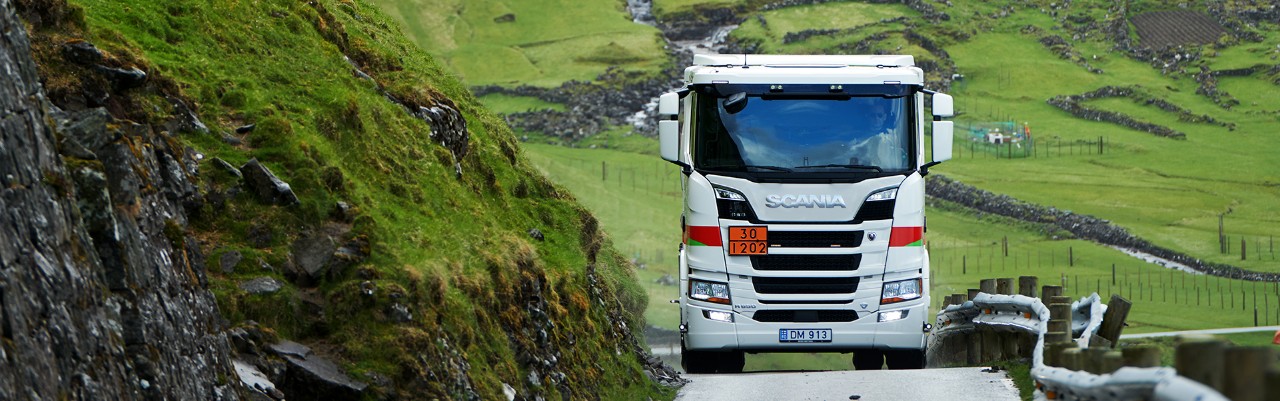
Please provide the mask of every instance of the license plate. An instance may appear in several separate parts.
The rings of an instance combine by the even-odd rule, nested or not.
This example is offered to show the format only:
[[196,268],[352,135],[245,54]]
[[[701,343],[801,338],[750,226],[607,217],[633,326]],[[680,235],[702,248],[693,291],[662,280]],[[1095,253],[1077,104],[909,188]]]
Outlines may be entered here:
[[767,237],[768,231],[766,226],[741,226],[737,227],[729,227],[728,243],[729,247],[728,253],[731,255],[764,255],[768,253],[768,246]]
[[784,343],[827,343],[832,342],[832,333],[831,329],[779,329],[779,342]]

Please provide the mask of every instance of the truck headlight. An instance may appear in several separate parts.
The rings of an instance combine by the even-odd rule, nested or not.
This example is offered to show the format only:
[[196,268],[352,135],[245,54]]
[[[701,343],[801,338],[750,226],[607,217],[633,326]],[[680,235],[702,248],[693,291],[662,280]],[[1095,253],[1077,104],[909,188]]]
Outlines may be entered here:
[[689,298],[697,300],[727,305],[731,304],[728,285],[725,283],[718,283],[691,279],[689,282]]
[[892,188],[880,191],[870,195],[866,200],[868,202],[882,201],[891,200],[895,200],[897,194],[898,188]]
[[923,292],[922,287],[922,279],[917,278],[905,280],[885,283],[882,290],[882,295],[881,304],[883,305],[907,301],[917,299],[921,297]]
[[743,194],[735,190],[714,185],[713,189],[716,199],[719,217],[728,219],[745,220],[754,220],[754,212],[746,198]]

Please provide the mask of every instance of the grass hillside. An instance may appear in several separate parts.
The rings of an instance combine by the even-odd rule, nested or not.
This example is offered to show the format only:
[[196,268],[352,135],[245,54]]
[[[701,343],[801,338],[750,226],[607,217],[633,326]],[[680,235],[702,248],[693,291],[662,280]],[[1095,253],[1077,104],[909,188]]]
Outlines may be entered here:
[[[632,345],[644,321],[639,312],[647,301],[626,258],[614,249],[596,219],[570,195],[532,168],[504,122],[486,109],[440,65],[402,34],[398,23],[372,4],[350,0],[222,2],[179,0],[160,2],[74,0],[26,2],[40,71],[53,101],[71,104],[90,78],[60,55],[63,43],[85,40],[102,49],[113,63],[146,71],[149,84],[109,103],[116,119],[160,126],[173,117],[171,100],[181,100],[195,111],[211,132],[173,132],[173,138],[203,154],[201,194],[211,201],[199,206],[192,224],[208,255],[211,283],[224,316],[234,325],[253,319],[281,338],[305,343],[334,359],[356,379],[373,381],[374,393],[417,399],[502,399],[504,383],[530,399],[639,399],[670,396],[646,379]],[[268,295],[248,295],[236,284],[253,277],[269,276],[288,281],[283,272],[300,256],[296,240],[326,233],[368,255],[349,268],[334,271],[315,288],[290,285]],[[254,157],[269,167],[298,194],[299,206],[262,205],[212,161],[216,157],[238,166]],[[465,155],[453,153],[431,139],[432,125],[406,112],[417,107],[455,107],[466,120],[470,139]],[[244,257],[223,274],[217,261],[234,250]],[[335,203],[350,203],[352,219],[333,217]],[[401,308],[409,310],[409,320],[391,318]],[[247,123],[257,127],[246,133],[231,133]]]
[[655,28],[633,23],[623,1],[587,1],[559,0],[539,1],[485,0],[421,0],[409,1],[373,0],[404,24],[411,38],[425,49],[441,58],[448,69],[473,86],[494,84],[506,86],[530,85],[537,86],[557,86],[569,80],[590,81],[610,67],[619,66],[625,71],[657,70],[667,62],[659,32]]
[[[956,99],[961,127],[1002,120],[1031,126],[1037,147],[1021,151],[1032,157],[998,158],[959,132],[954,160],[933,170],[965,183],[1030,202],[1100,217],[1160,246],[1203,260],[1264,272],[1280,272],[1273,243],[1277,234],[1276,199],[1280,199],[1280,167],[1269,161],[1280,110],[1270,99],[1280,81],[1274,66],[1280,64],[1280,27],[1272,21],[1241,25],[1244,38],[1229,36],[1208,44],[1185,46],[1176,58],[1170,52],[1154,54],[1160,61],[1126,55],[1117,35],[1128,34],[1134,45],[1145,43],[1130,18],[1147,12],[1185,9],[1205,13],[1214,2],[1134,1],[1119,9],[1114,2],[1094,1],[974,2],[886,4],[849,0],[765,10],[757,0],[654,0],[654,13],[661,19],[698,19],[706,9],[729,9],[744,21],[729,40],[759,53],[912,53],[933,82],[948,82]],[[1097,290],[1145,299],[1134,307],[1132,332],[1249,325],[1256,305],[1262,322],[1277,321],[1280,300],[1259,285],[1183,273],[1149,265],[1109,248],[1069,238],[1067,234],[974,213],[952,205],[933,204],[930,235],[937,296],[976,287],[979,278],[1033,274],[1044,283],[1067,281],[1073,296]],[[615,238],[628,238],[623,252],[649,266],[640,273],[651,297],[650,321],[671,328],[674,311],[660,301],[675,290],[652,283],[660,275],[675,272],[668,253],[680,234],[658,220],[679,215],[679,201],[654,196],[657,183],[674,168],[648,173],[657,159],[644,141],[616,130],[592,143],[650,155],[648,160],[610,150],[527,146],[534,162],[581,197]],[[1165,138],[1112,123],[1076,117],[1048,103],[1049,99],[1092,92],[1105,87],[1128,87],[1135,95],[1085,100],[1081,106],[1116,113],[1186,134],[1183,140]],[[509,112],[556,107],[527,98],[497,96],[486,101]],[[1205,93],[1201,69],[1213,72],[1217,94]],[[1218,221],[1221,215],[1230,250],[1219,252]],[[992,256],[991,247],[1009,238],[1010,256]],[[625,176],[600,178],[601,161]],[[951,270],[971,257],[979,272]],[[657,174],[632,186],[624,174]],[[591,1],[591,7],[620,7],[620,1]],[[1117,284],[1109,287],[1112,263],[1117,265]],[[1106,148],[1102,155],[1092,150],[1101,136]],[[1066,252],[1075,254],[1075,267],[1067,267]],[[1164,101],[1182,112],[1166,109],[1152,100]],[[522,37],[542,34],[535,29],[519,32]],[[1186,298],[1203,291],[1198,305]],[[1254,72],[1217,73],[1252,67]],[[950,82],[950,73],[963,74],[963,79]],[[1223,7],[1250,7],[1235,1]],[[1241,240],[1249,249],[1242,259]]]

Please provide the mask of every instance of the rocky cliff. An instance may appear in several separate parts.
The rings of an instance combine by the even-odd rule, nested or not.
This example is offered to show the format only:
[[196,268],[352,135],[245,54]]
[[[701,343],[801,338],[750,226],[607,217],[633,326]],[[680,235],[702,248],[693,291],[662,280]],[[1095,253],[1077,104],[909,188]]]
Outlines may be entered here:
[[193,200],[196,161],[193,152],[147,126],[112,121],[103,110],[63,113],[47,101],[30,54],[30,42],[10,0],[0,0],[0,212],[0,342],[0,400],[182,399],[231,400],[240,398],[218,309],[208,287],[200,250],[186,233],[188,204]]

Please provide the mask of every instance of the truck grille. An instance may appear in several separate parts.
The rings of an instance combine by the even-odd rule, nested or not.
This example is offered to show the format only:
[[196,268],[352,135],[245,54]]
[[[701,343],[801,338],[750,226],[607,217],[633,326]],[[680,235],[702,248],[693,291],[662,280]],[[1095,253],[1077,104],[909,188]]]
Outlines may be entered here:
[[757,312],[753,315],[753,319],[759,322],[786,322],[807,323],[830,322],[851,322],[857,319],[857,313],[849,310],[763,310]]
[[849,278],[789,278],[767,277],[753,277],[752,281],[756,292],[762,294],[849,294],[855,292],[859,281],[857,277]]
[[858,247],[863,239],[863,231],[769,231],[768,235],[769,245],[790,248],[794,247],[800,248]]
[[769,271],[802,271],[806,270],[827,271],[850,271],[857,270],[860,264],[861,254],[853,254],[851,255],[768,255],[754,256],[750,258],[754,269]]

